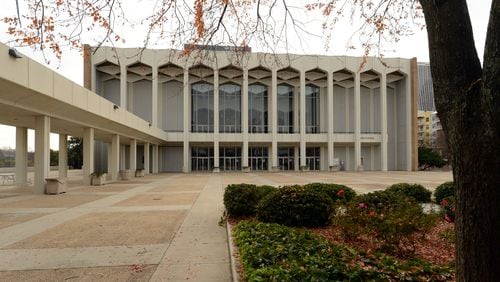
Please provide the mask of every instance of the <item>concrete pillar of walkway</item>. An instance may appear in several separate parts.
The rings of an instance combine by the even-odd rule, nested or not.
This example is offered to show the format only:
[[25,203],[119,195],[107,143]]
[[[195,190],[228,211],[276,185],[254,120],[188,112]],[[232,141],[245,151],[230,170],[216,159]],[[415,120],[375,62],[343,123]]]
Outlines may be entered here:
[[381,127],[381,171],[388,171],[387,145],[388,146],[387,123],[387,76],[384,72],[380,77],[380,87],[381,91],[380,100],[381,123],[380,121]]
[[15,174],[16,186],[22,187],[27,185],[27,155],[28,151],[27,138],[27,128],[23,127],[16,127],[16,139],[15,162]]
[[59,145],[58,162],[59,174],[59,178],[67,178],[68,174],[68,156],[67,141],[67,137],[69,137],[65,134],[59,134]]
[[159,161],[158,154],[158,145],[156,144],[154,144],[152,148],[153,149],[152,152],[152,173],[154,174],[158,174],[158,159]]
[[111,181],[117,181],[119,177],[120,152],[120,136],[117,134],[113,134],[111,138],[110,155],[111,157],[109,163],[109,169],[108,173],[109,173],[111,177]]
[[120,67],[120,105],[118,105],[124,109],[127,109],[127,87],[128,89],[127,80],[127,67],[124,62],[121,62]]
[[129,167],[132,172],[135,172],[137,168],[137,141],[136,139],[132,139],[130,142],[130,163]]
[[270,156],[271,158],[271,170],[275,171],[279,171],[278,162],[278,153],[277,136],[278,132],[277,113],[278,109],[277,108],[277,69],[272,69],[271,73],[272,78],[271,89],[271,105],[269,113],[270,113],[271,121],[270,127],[272,135],[271,152]]
[[50,168],[50,117],[46,116],[37,116],[35,119],[35,163],[34,161],[35,169],[34,192],[37,194],[43,194],[45,190],[45,180],[48,176]]
[[91,178],[90,174],[94,172],[94,128],[85,128],[83,136],[83,165],[82,169],[83,171],[83,185],[91,185]]
[[300,73],[300,84],[299,103],[300,111],[299,109],[300,117],[300,170],[308,170],[308,167],[306,165],[306,140],[305,142],[306,136],[306,112],[305,97],[306,93],[305,84],[305,71],[301,70]]
[[361,163],[361,115],[360,110],[361,112],[360,103],[360,73],[356,72],[354,75],[354,125],[355,141],[354,148],[355,152],[354,171],[363,171],[363,167]]
[[295,171],[299,171],[300,165],[300,144],[299,146],[295,146],[293,147],[294,151],[294,169]]
[[333,170],[334,162],[334,145],[333,136],[334,128],[333,101],[333,73],[328,71],[327,76],[327,110],[328,108],[327,116],[328,120],[327,122],[328,128],[327,133],[328,131],[328,145],[327,143],[328,166],[329,170]]
[[243,70],[242,96],[241,103],[242,127],[241,125],[243,135],[242,158],[242,171],[250,171],[248,163],[248,68],[244,67]]
[[152,105],[151,112],[152,118],[151,122],[152,126],[157,127],[158,127],[158,67],[155,63],[152,67]]
[[190,113],[189,109],[190,109],[189,105],[190,98],[189,100],[190,95],[189,90],[189,69],[185,68],[183,76],[183,130],[184,128],[183,137],[183,172],[185,173],[189,172],[189,138],[190,128],[189,119]]
[[149,160],[150,156],[149,151],[150,144],[148,143],[144,143],[144,155],[143,153],[144,159],[144,173],[147,174],[145,175],[150,174]]
[[219,74],[217,69],[214,69],[213,75],[214,77],[214,108],[213,106],[214,126],[213,134],[214,138],[214,167],[213,172],[219,172],[220,170],[219,157]]

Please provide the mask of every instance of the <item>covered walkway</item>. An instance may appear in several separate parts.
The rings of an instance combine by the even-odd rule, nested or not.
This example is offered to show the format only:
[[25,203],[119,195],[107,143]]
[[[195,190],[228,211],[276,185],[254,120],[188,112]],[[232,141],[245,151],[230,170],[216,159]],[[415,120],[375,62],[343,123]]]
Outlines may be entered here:
[[59,133],[59,178],[67,177],[67,137],[72,136],[83,138],[83,163],[82,184],[90,184],[90,174],[101,168],[94,168],[94,140],[102,141],[107,149],[107,169],[109,180],[114,181],[119,180],[119,171],[126,169],[135,171],[138,164],[142,164],[146,173],[158,173],[158,146],[167,139],[165,132],[115,104],[26,57],[18,58],[10,56],[8,47],[0,43],[0,115],[0,124],[16,126],[16,159],[15,180],[17,185],[21,187],[27,185],[27,129],[35,129],[34,193],[43,194],[45,181],[49,173],[50,144],[49,133]]

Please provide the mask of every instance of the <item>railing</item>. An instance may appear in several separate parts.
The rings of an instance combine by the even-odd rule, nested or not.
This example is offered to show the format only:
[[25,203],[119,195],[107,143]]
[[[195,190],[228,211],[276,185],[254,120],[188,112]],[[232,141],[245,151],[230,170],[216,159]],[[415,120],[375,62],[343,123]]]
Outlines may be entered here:
[[196,133],[213,133],[214,129],[213,130],[213,125],[192,125],[191,128],[191,132]]
[[251,133],[269,133],[268,130],[268,126],[266,125],[253,125],[249,127],[248,132]]
[[219,133],[241,133],[241,126],[235,125],[223,125],[225,126],[220,126],[219,131]]

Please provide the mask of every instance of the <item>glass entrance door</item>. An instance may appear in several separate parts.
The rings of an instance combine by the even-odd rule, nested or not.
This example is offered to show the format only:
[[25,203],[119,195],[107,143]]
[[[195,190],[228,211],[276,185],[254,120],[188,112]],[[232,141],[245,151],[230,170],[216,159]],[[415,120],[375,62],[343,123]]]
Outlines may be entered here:
[[237,171],[241,170],[241,148],[237,147],[221,147],[220,150],[220,155],[219,159],[220,169],[223,171]]
[[193,147],[192,149],[191,168],[192,171],[209,172],[213,170],[214,163],[213,154],[213,148],[203,147]]
[[295,168],[294,163],[295,165],[294,148],[292,147],[282,147],[278,148],[278,165],[280,170],[294,170]]

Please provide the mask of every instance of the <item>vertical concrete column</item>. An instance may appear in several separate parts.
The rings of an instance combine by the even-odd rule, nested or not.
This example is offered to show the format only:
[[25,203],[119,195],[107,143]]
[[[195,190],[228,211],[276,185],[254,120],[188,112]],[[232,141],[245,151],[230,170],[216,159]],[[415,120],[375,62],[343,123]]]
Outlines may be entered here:
[[294,146],[294,169],[295,171],[299,171],[300,165],[300,146]]
[[82,166],[83,174],[83,185],[90,185],[90,175],[94,170],[94,129],[89,127],[83,130],[83,168]]
[[299,103],[300,109],[299,113],[300,119],[300,168],[302,170],[307,170],[306,165],[306,111],[305,98],[306,94],[305,83],[305,71],[301,69],[300,74],[300,86]]
[[[412,116],[413,112],[412,105],[412,83],[410,75],[406,75],[404,79],[405,79],[405,104],[406,116],[405,114],[406,122],[406,151],[406,170],[411,172],[412,168],[412,161],[413,143],[412,132],[414,127],[416,127],[416,119],[414,120],[415,124],[413,124]],[[415,115],[417,115],[416,110],[415,111]]]
[[363,169],[361,165],[361,124],[360,101],[360,73],[356,72],[354,75],[354,122],[355,144],[354,148],[355,152],[355,156],[354,167],[355,171],[359,171]]
[[35,171],[34,190],[35,194],[43,194],[45,189],[45,180],[48,176],[50,168],[50,117],[46,116],[37,116],[35,119],[35,161],[34,159]]
[[127,67],[125,63],[126,62],[120,62],[120,105],[118,105],[124,109],[127,109],[127,90],[128,86],[127,81]]
[[152,172],[153,174],[157,174],[158,172],[158,145],[156,144],[154,144],[152,148]]
[[109,163],[110,164],[108,173],[111,175],[111,180],[113,181],[117,181],[118,179],[119,172],[120,154],[120,136],[117,134],[113,134],[111,138],[111,145],[110,149],[111,153],[110,152],[111,157]]
[[150,154],[149,155],[150,149],[149,151],[150,144],[146,142],[145,144],[144,142],[144,170],[145,174],[149,174],[150,173],[150,169],[149,165],[150,161],[149,162]]
[[184,67],[183,82],[183,139],[183,172],[185,173],[189,172],[189,144],[190,122],[190,109],[189,104],[190,98],[189,100],[190,95],[189,74],[189,69]]
[[334,126],[333,103],[333,73],[328,71],[327,76],[327,112],[328,110],[327,117],[328,121],[327,122],[328,130],[327,128],[328,138],[327,152],[328,158],[328,167],[332,170],[334,163],[334,150],[333,135],[334,129],[333,124]]
[[119,145],[119,170],[125,170],[127,169],[126,158],[126,146],[122,145]]
[[243,70],[242,97],[241,103],[242,105],[241,109],[242,113],[242,117],[241,122],[242,120],[243,145],[242,150],[242,170],[249,170],[248,165],[248,108],[248,69],[245,67]]
[[278,129],[277,114],[278,116],[277,97],[278,93],[277,92],[277,70],[272,68],[271,91],[271,106],[268,112],[271,117],[271,122],[270,126],[272,134],[271,158],[272,170],[278,171],[278,147],[277,143]]
[[220,170],[219,165],[220,167],[219,160],[219,76],[218,69],[214,69],[214,100],[213,98],[214,104],[214,108],[213,106],[214,112],[214,130],[213,134],[214,138],[214,172],[219,172]]
[[134,172],[136,171],[137,167],[137,141],[136,139],[132,139],[130,142],[130,163],[129,168]]
[[59,152],[58,157],[59,177],[62,178],[66,178],[67,176],[68,156],[67,141],[67,137],[69,137],[65,134],[59,134]]
[[381,128],[381,148],[380,146],[381,154],[380,152],[381,158],[381,171],[388,171],[388,152],[387,148],[388,144],[387,123],[387,75],[388,74],[384,73],[380,75],[380,108],[381,116],[380,114],[381,122],[380,120]]
[[15,162],[15,174],[16,186],[23,186],[27,185],[27,154],[28,150],[27,139],[27,128],[23,127],[16,127],[16,139]]
[[156,127],[158,127],[158,67],[156,63],[152,66],[152,106],[151,111],[152,117],[151,124]]

